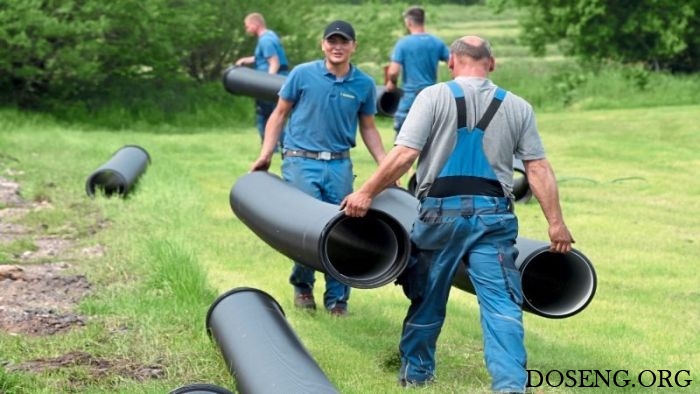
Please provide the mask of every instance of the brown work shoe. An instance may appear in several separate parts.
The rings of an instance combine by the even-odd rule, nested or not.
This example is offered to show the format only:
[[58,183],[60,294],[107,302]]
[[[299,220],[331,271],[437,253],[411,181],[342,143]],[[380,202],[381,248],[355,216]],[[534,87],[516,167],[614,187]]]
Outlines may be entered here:
[[347,317],[348,313],[347,309],[343,307],[337,306],[336,306],[329,310],[330,315],[334,317]]
[[299,293],[295,295],[294,303],[295,307],[302,309],[311,310],[316,310],[316,304],[312,293]]

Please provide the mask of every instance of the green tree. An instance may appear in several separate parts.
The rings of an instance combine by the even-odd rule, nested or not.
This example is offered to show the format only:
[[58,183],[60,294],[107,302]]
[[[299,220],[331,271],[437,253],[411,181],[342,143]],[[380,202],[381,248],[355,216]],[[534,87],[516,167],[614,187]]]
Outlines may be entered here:
[[578,58],[585,62],[612,61],[628,64],[642,64],[652,70],[665,70],[675,72],[694,72],[700,70],[700,0],[633,0],[627,1],[605,0],[496,0],[495,4],[501,9],[511,5],[525,10],[520,21],[524,30],[523,39],[535,54],[544,54],[548,43],[558,43],[564,53]]

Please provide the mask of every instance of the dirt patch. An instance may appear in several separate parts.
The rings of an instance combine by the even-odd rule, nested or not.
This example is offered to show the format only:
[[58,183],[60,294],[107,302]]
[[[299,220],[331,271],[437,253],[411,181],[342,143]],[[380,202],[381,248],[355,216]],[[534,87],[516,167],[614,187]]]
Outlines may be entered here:
[[[26,201],[21,197],[19,184],[0,177],[0,247],[20,239],[31,239],[31,249],[6,255],[5,260],[11,258],[15,264],[0,264],[0,330],[15,334],[42,335],[53,335],[84,324],[86,319],[72,312],[76,305],[90,290],[90,285],[85,276],[68,274],[69,264],[61,261],[61,254],[73,247],[74,241],[55,236],[45,236],[38,234],[21,223],[22,217],[32,210],[45,208],[49,202],[44,201],[38,203]],[[47,263],[37,264],[38,260]]]
[[[91,285],[86,276],[75,271],[77,267],[65,261],[75,261],[75,256],[84,258],[101,257],[105,251],[103,246],[97,245],[83,248],[76,254],[76,241],[69,236],[53,235],[49,236],[41,234],[41,229],[33,229],[22,223],[22,217],[33,210],[50,208],[50,201],[29,202],[22,198],[19,185],[0,176],[0,332],[16,335],[37,336],[55,335],[79,328],[86,324],[86,318],[75,312],[76,305],[91,291]],[[83,382],[117,377],[139,380],[165,378],[165,368],[160,365],[142,365],[126,359],[103,359],[81,351],[73,351],[53,358],[42,358],[14,364],[0,363],[0,368],[4,368],[9,372],[49,373],[60,368],[68,367],[84,370],[81,374]],[[9,253],[7,246],[18,243],[31,246],[25,250],[22,246]],[[80,381],[69,384],[80,388]]]
[[33,335],[51,335],[68,330],[75,326],[84,326],[84,318],[72,312],[73,307],[90,291],[90,285],[84,275],[66,275],[62,272],[71,267],[66,263],[53,263],[55,264],[19,265],[0,265],[0,330],[12,333],[21,333]]
[[[112,360],[96,357],[86,352],[74,351],[57,357],[49,358],[41,358],[8,367],[8,371],[41,373],[50,372],[65,368],[85,368],[88,376],[83,378],[83,380],[96,380],[108,378],[114,376],[142,381],[149,379],[161,379],[165,377],[165,370],[163,366],[157,364],[151,365],[143,365],[124,359],[116,360]],[[78,381],[72,383],[79,386]]]

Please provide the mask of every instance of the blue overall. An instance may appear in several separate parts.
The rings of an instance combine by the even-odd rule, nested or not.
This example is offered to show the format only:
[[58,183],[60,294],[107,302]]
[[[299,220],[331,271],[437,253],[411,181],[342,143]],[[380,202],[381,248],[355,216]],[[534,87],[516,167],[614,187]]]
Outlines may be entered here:
[[453,151],[420,206],[419,216],[415,221],[411,236],[413,247],[409,266],[398,280],[411,303],[404,322],[400,344],[401,366],[399,379],[407,383],[419,384],[434,379],[436,343],[444,322],[449,294],[458,265],[464,262],[480,306],[480,318],[483,334],[485,364],[492,378],[492,389],[497,392],[524,392],[526,383],[526,358],[522,320],[522,292],[519,273],[515,266],[518,250],[514,247],[518,229],[517,219],[512,211],[512,202],[506,197],[482,148],[484,131],[507,91],[497,89],[494,100],[474,129],[467,129],[464,93],[457,83],[451,80],[448,84],[455,98],[458,110],[457,142]]

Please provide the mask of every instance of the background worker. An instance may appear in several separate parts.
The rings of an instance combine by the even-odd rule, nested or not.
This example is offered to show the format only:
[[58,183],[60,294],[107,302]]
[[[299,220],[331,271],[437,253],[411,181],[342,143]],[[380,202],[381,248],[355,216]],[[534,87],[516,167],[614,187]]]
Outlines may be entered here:
[[[320,45],[326,58],[295,66],[280,89],[278,103],[268,122],[259,158],[253,163],[251,170],[268,170],[275,147],[287,118],[283,147],[282,177],[294,186],[317,199],[337,205],[352,191],[354,175],[349,152],[356,144],[358,125],[361,137],[373,158],[378,163],[384,158],[385,152],[380,135],[375,125],[376,101],[376,86],[374,80],[351,63],[351,57],[357,46],[354,29],[350,23],[343,21],[334,21],[325,28]],[[307,309],[316,309],[313,293],[315,278],[315,270],[295,261],[289,281],[294,286],[295,306]],[[333,315],[346,316],[350,288],[326,273],[325,280],[324,306]]]
[[[289,70],[289,65],[284,48],[279,37],[274,31],[267,29],[265,20],[262,14],[256,12],[248,14],[244,20],[245,30],[249,34],[257,37],[257,43],[254,51],[254,55],[240,58],[235,63],[236,66],[251,65],[257,70],[273,74],[287,75]],[[276,104],[275,101],[255,100],[256,112],[256,125],[262,142],[264,136],[264,132],[266,124]]]
[[514,247],[518,233],[517,219],[513,211],[513,155],[523,160],[530,185],[549,225],[550,250],[559,253],[569,252],[574,241],[563,219],[554,172],[545,154],[531,105],[521,98],[496,86],[487,76],[496,67],[489,43],[478,36],[465,36],[453,42],[448,65],[455,80],[426,88],[418,96],[391,150],[373,175],[356,191],[344,199],[340,206],[348,216],[364,216],[376,195],[405,172],[418,157],[416,197],[420,200],[419,213],[411,232],[412,250],[409,265],[398,279],[411,303],[404,321],[399,348],[401,360],[399,383],[404,386],[429,384],[435,377],[435,355],[437,340],[444,322],[447,302],[455,273],[464,259],[469,277],[475,289],[479,305],[486,366],[491,376],[493,392],[525,393],[527,381],[522,310],[523,296],[519,273],[515,265],[518,250]]
[[439,61],[447,61],[449,56],[449,50],[447,46],[440,38],[426,32],[425,27],[425,13],[423,8],[416,6],[412,6],[403,13],[404,23],[409,34],[398,40],[393,49],[389,64],[386,70],[385,87],[388,92],[397,89],[398,76],[402,74],[402,86],[403,94],[399,102],[397,110],[394,115],[394,130],[398,133],[418,92],[428,86],[435,84],[438,78],[438,67]]

